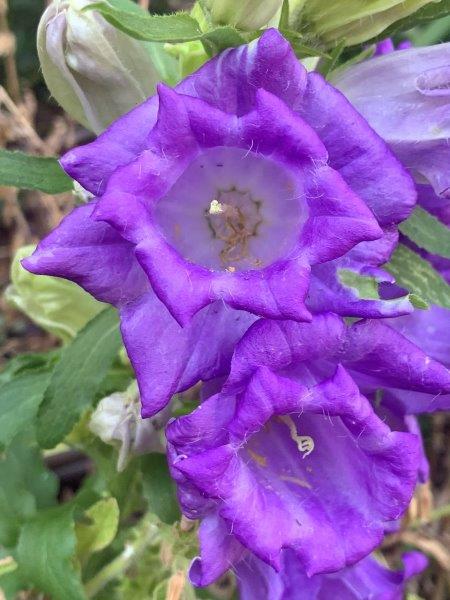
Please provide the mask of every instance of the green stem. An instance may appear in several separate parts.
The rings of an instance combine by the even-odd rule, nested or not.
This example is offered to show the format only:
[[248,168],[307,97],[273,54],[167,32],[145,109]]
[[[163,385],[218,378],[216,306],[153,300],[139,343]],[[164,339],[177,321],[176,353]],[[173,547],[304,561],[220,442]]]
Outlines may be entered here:
[[102,590],[110,582],[121,577],[141,556],[146,549],[155,542],[159,533],[157,528],[154,524],[146,522],[137,533],[136,541],[127,543],[122,553],[102,569],[89,581],[85,585],[86,594],[88,598],[92,598]]

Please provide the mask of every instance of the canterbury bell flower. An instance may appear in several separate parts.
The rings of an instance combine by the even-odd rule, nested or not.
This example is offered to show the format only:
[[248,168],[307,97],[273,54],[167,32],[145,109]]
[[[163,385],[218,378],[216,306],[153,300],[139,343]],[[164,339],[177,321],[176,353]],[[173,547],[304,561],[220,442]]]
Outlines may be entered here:
[[338,72],[333,79],[334,84],[339,88],[379,135],[386,141],[394,152],[409,169],[418,183],[429,183],[434,189],[435,194],[442,199],[450,198],[450,174],[448,166],[450,159],[450,43],[425,47],[410,48],[381,55]]
[[[387,146],[343,96],[317,73],[307,73],[280,32],[270,29],[253,43],[224,51],[173,89],[161,84],[156,95],[117,121],[93,143],[69,151],[60,161],[64,169],[96,198],[73,211],[39,246],[34,255],[23,263],[33,273],[57,275],[77,282],[98,299],[114,304],[120,311],[123,338],[140,387],[144,416],[151,416],[165,406],[173,394],[197,383],[227,374],[235,344],[257,317],[311,321],[313,313],[330,310],[344,316],[376,317],[405,315],[413,309],[408,298],[360,297],[352,284],[352,274],[374,276],[389,287],[389,276],[378,267],[387,261],[397,242],[397,223],[408,217],[417,199],[412,179]],[[352,273],[342,280],[342,269]]]
[[334,572],[354,564],[365,557],[380,544],[385,532],[407,509],[417,481],[426,477],[423,450],[414,425],[384,411],[371,398],[374,389],[384,388],[418,392],[430,397],[450,391],[450,372],[398,332],[379,320],[363,320],[349,326],[333,313],[316,315],[311,323],[261,319],[250,327],[236,347],[230,373],[220,392],[209,397],[193,412],[170,423],[166,429],[172,477],[177,481],[179,501],[187,518],[201,519],[200,536],[201,557],[192,564],[190,576],[195,585],[207,585],[247,557],[254,555],[279,572],[290,549],[308,576]]

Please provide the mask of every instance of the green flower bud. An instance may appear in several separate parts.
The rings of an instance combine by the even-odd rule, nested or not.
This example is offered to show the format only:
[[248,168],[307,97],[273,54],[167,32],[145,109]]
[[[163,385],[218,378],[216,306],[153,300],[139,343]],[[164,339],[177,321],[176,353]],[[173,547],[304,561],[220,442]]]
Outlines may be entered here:
[[35,246],[25,246],[18,250],[11,265],[11,284],[5,292],[5,298],[13,307],[24,313],[39,326],[66,342],[73,338],[95,315],[105,308],[104,304],[97,301],[76,284],[63,279],[46,276],[34,275],[23,268],[20,261],[34,252]]
[[165,44],[164,47],[166,51],[177,59],[179,64],[181,79],[186,77],[201,67],[209,58],[201,41],[197,40],[175,44]]
[[[161,45],[137,41],[112,26],[96,11],[82,11],[94,0],[54,0],[42,15],[38,30],[37,46],[43,74],[50,92],[69,115],[97,134],[104,130],[106,126],[154,93],[156,84],[162,79],[173,84],[177,68],[175,59],[165,53]],[[131,10],[141,10],[130,1]]]
[[290,0],[291,23],[293,27],[309,33],[313,33],[326,43],[331,44],[345,39],[348,45],[358,44],[368,40],[379,34],[396,21],[408,16],[434,0],[340,0],[336,3],[329,0]]
[[206,0],[205,5],[210,12],[211,19],[214,23],[224,25],[232,25],[243,30],[256,30],[268,24],[282,6],[284,0]]

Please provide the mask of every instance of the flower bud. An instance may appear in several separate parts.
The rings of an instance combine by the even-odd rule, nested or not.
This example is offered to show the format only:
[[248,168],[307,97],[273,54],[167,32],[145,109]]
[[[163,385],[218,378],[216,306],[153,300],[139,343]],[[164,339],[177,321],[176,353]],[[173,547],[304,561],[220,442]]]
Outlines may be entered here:
[[[393,23],[410,15],[433,0],[383,0],[376,2],[367,2],[367,0],[339,0],[339,2],[331,2],[327,0],[290,0],[291,14],[296,22],[301,24],[301,29],[315,34],[325,42],[329,44],[345,39],[348,45],[359,44],[380,34]],[[296,23],[291,23],[294,28]]]
[[214,23],[225,25],[232,25],[243,30],[254,30],[267,25],[272,18],[282,6],[284,0],[207,0],[206,6],[210,11],[211,18]]
[[164,452],[164,427],[170,415],[170,409],[167,409],[151,419],[142,419],[140,412],[140,400],[136,383],[132,383],[125,392],[118,392],[104,398],[99,403],[91,418],[89,425],[90,430],[98,436],[103,442],[117,447],[119,452],[117,467],[119,472],[124,470],[130,458],[134,455],[140,455],[152,452]]
[[[154,93],[156,84],[162,79],[171,81],[171,72],[175,73],[176,61],[165,53],[161,45],[136,41],[112,26],[96,11],[83,11],[93,0],[54,0],[44,13],[39,24],[37,46],[44,78],[51,93],[68,114],[88,128],[98,134],[112,122]],[[140,9],[130,2],[131,8]]]
[[11,285],[6,289],[5,296],[6,300],[15,308],[26,314],[29,318],[45,330],[53,334],[66,342],[73,338],[79,330],[99,312],[104,309],[105,305],[97,301],[80,287],[72,282],[59,278],[47,276],[37,276],[24,269],[21,264],[22,259],[29,256],[34,250],[35,246],[26,246],[18,249],[11,266]]

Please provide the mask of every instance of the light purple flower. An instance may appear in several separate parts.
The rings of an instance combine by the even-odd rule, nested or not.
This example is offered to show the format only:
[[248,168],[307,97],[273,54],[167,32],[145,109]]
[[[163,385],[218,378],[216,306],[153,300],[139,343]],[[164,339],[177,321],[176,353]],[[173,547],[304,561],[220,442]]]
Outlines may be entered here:
[[405,553],[402,558],[404,567],[402,570],[392,571],[373,558],[369,556],[353,566],[332,574],[307,577],[293,551],[285,552],[281,571],[277,573],[269,566],[255,557],[248,556],[237,565],[236,572],[241,600],[259,600],[263,599],[282,600],[403,600],[406,582],[426,568],[428,559],[419,552],[413,551]]
[[394,432],[377,416],[370,401],[362,395],[350,373],[355,373],[369,383],[433,393],[450,390],[450,375],[446,368],[431,359],[397,332],[379,321],[359,322],[348,328],[336,314],[318,315],[310,324],[281,321],[260,320],[249,329],[237,346],[232,362],[231,372],[221,392],[204,401],[196,411],[169,424],[167,431],[172,474],[179,486],[179,498],[185,514],[191,518],[201,518],[200,538],[202,558],[194,563],[190,578],[198,585],[207,585],[238,560],[247,549],[276,569],[281,569],[284,549],[293,549],[307,575],[336,571],[361,560],[379,544],[386,527],[406,510],[416,482],[421,455],[418,437],[405,431]]
[[395,153],[420,182],[427,181],[432,185],[437,195],[444,198],[450,197],[450,173],[448,167],[450,160],[450,148],[448,143],[450,136],[450,43],[427,47],[413,48],[399,52],[392,52],[355,65],[338,74],[334,81],[336,85],[367,120],[379,135],[388,143]]
[[[161,410],[173,393],[205,379],[225,374],[235,342],[257,316],[309,321],[312,311],[327,309],[354,316],[382,316],[407,314],[412,308],[407,298],[364,300],[340,283],[336,270],[341,256],[350,269],[373,271],[386,260],[397,240],[396,224],[408,216],[416,200],[412,181],[386,146],[341,94],[315,73],[308,75],[278,31],[268,30],[257,42],[222,53],[173,90],[161,85],[158,94],[116,122],[94,142],[71,151],[61,159],[64,169],[99,199],[69,215],[24,264],[30,271],[71,278],[98,298],[119,306],[124,340],[139,381],[145,417]],[[322,287],[333,290],[322,297]]]

